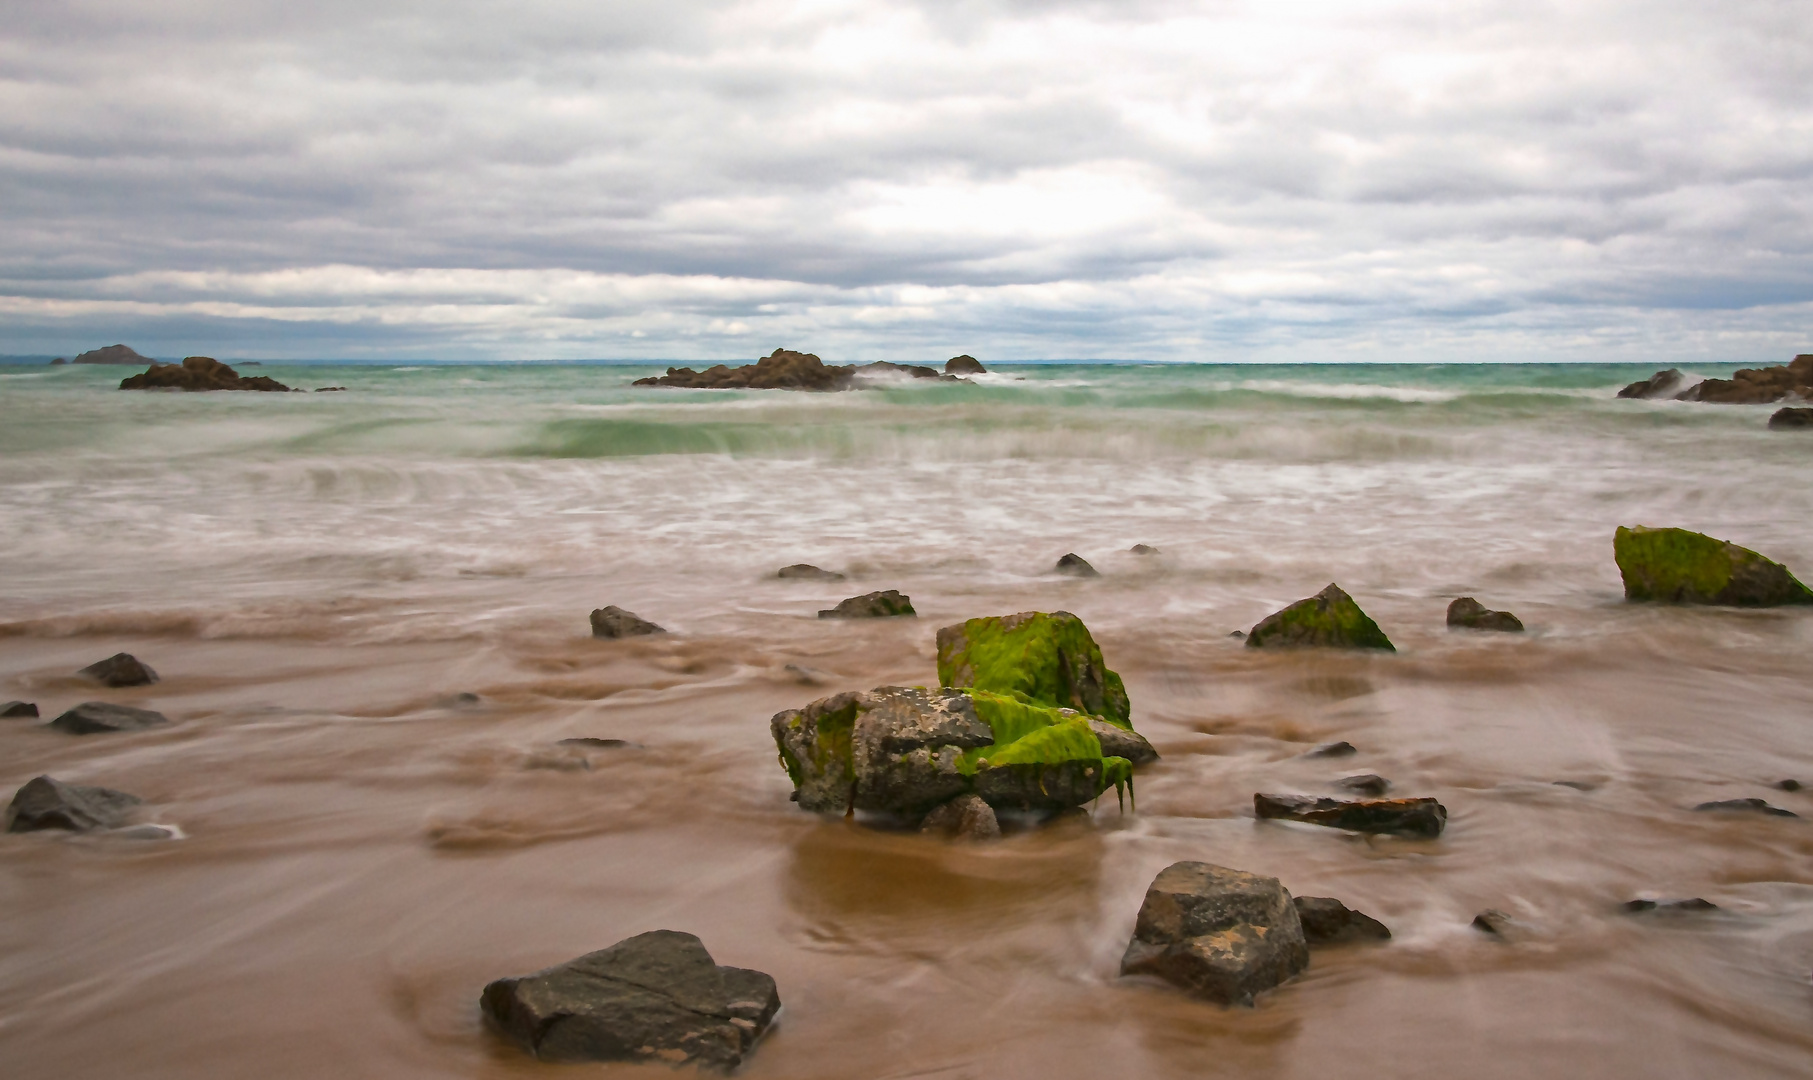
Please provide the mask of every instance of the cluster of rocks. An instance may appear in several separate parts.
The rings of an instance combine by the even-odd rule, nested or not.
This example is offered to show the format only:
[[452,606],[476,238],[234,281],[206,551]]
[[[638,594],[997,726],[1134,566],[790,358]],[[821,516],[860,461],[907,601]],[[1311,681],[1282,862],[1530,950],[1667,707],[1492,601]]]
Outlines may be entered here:
[[1677,369],[1660,370],[1650,378],[1633,383],[1619,391],[1619,398],[1661,399],[1738,404],[1763,404],[1777,402],[1790,397],[1813,398],[1813,354],[1801,354],[1788,364],[1755,369],[1740,369],[1729,379],[1706,379],[1689,385],[1687,376]]
[[122,380],[120,390],[173,389],[187,391],[267,391],[288,392],[291,388],[267,376],[242,377],[230,366],[208,357],[193,356],[185,358],[180,364],[152,364],[145,372]]
[[721,363],[700,372],[688,367],[669,367],[664,375],[635,380],[632,385],[706,389],[781,389],[826,392],[847,390],[882,379],[903,377],[953,382],[966,382],[962,375],[986,373],[984,365],[968,354],[949,359],[943,372],[928,366],[877,361],[864,365],[825,365],[818,355],[777,348],[772,354],[753,363],[732,368]]

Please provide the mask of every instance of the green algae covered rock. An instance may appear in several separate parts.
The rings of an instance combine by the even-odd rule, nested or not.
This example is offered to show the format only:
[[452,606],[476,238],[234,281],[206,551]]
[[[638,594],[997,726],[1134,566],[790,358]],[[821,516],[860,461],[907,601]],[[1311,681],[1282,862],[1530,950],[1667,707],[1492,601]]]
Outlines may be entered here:
[[1247,646],[1255,648],[1309,646],[1325,646],[1355,648],[1375,648],[1395,652],[1395,647],[1379,627],[1338,585],[1332,583],[1315,596],[1299,601],[1267,617],[1251,629],[1246,641]]
[[[845,693],[775,715],[770,724],[782,762],[795,786],[795,798],[804,809],[820,812],[858,810],[918,817],[959,796],[974,794],[998,809],[1057,810],[1090,802],[1112,786],[1121,791],[1131,782],[1131,760],[1104,752],[1094,718],[1073,710],[1031,704],[1017,697],[971,689],[883,687],[864,693]],[[1121,736],[1139,737],[1115,728]]]
[[1759,607],[1813,602],[1813,593],[1784,567],[1747,548],[1685,529],[1636,527],[1618,527],[1614,540],[1614,551],[1628,600]]
[[1029,704],[1066,709],[1097,716],[1114,725],[1131,730],[1129,699],[1120,676],[1106,667],[1101,652],[1083,622],[1073,614],[1062,612],[1024,612],[1008,616],[977,618],[941,629],[937,635],[938,674],[941,686],[973,689],[1020,699]]

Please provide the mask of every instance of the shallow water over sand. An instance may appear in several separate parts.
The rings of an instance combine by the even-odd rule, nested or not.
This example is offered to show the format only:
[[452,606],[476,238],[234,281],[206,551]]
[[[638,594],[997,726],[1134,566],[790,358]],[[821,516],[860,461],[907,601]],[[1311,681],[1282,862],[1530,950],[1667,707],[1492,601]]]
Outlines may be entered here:
[[[0,838],[0,1058],[16,1076],[528,1076],[549,1072],[483,1030],[478,989],[655,927],[697,932],[720,961],[774,974],[786,1011],[741,1075],[756,1077],[1346,1076],[1804,1076],[1813,1071],[1813,795],[1770,788],[1784,777],[1813,782],[1813,611],[1675,610],[1623,604],[1609,542],[1617,524],[1682,525],[1729,538],[1813,573],[1813,439],[1763,429],[1764,409],[1612,400],[1634,369],[1024,369],[978,387],[905,388],[835,396],[628,391],[636,371],[608,368],[282,369],[284,382],[351,387],[338,395],[126,395],[104,389],[121,372],[0,370],[0,697],[37,701],[47,717],[90,698],[152,706],[178,722],[147,734],[75,738],[0,719],[0,787],[40,774],[134,791],[187,838],[159,843],[40,834]],[[1165,757],[1137,777],[1137,804],[973,848],[799,812],[767,733],[770,714],[843,689],[934,681],[933,632],[961,618],[1036,608],[1079,613],[1129,687],[1135,723]],[[1200,859],[1276,876],[1297,895],[1335,895],[1389,924],[1392,943],[1318,951],[1307,975],[1245,1010],[1223,1010],[1114,976],[1146,884],[1175,859]],[[1370,771],[1449,807],[1439,841],[1363,837],[1252,818],[1253,791],[1328,793],[1338,777]],[[1400,647],[1397,656],[1251,653],[1226,635],[1333,580],[1352,593]],[[845,624],[813,617],[840,598],[884,587],[910,593],[921,618]],[[1528,635],[1448,633],[1442,611],[1461,593],[1519,613]],[[69,673],[121,649],[158,668],[157,686],[97,691]],[[586,612],[610,603],[673,630],[662,638],[607,643],[587,637]],[[1616,908],[1636,896],[1709,898],[1718,914],[1633,918]],[[1695,803],[1756,795],[1804,818],[1697,815]],[[1487,906],[1526,925],[1518,941],[1494,941],[1467,926]],[[772,571],[802,560],[849,573],[847,583],[778,582]],[[1085,555],[1104,576],[1081,582],[1044,573],[1067,550]],[[628,739],[635,747],[585,750],[557,745],[577,735]],[[1360,748],[1344,760],[1300,756],[1334,738]],[[575,1074],[671,1075],[602,1065]]]

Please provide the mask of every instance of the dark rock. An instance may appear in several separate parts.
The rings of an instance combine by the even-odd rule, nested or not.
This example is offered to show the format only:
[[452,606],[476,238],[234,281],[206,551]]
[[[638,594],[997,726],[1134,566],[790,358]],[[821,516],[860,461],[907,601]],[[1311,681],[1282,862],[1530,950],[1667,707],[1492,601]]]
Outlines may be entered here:
[[854,370],[855,377],[859,379],[903,375],[916,379],[934,379],[942,381],[960,381],[955,375],[947,376],[930,367],[921,365],[906,365],[883,361],[876,361],[869,364],[857,366]]
[[458,692],[451,697],[448,703],[455,708],[471,708],[483,704],[483,699],[480,695],[470,692]]
[[1257,793],[1254,797],[1255,812],[1260,819],[1287,819],[1353,831],[1377,833],[1392,833],[1431,837],[1439,836],[1445,825],[1447,814],[1445,808],[1434,798],[1388,799],[1350,801],[1309,796]]
[[1055,572],[1078,577],[1098,577],[1099,573],[1084,559],[1074,553],[1067,553],[1058,559],[1054,567]]
[[1621,910],[1627,913],[1689,914],[1706,912],[1719,910],[1717,905],[1702,898],[1669,900],[1635,899],[1621,905]]
[[126,823],[142,800],[136,796],[106,788],[66,784],[48,776],[38,776],[19,789],[7,810],[5,831],[18,833],[51,829],[83,831],[118,827]]
[[1152,975],[1181,987],[1195,996],[1223,1004],[1252,1005],[1254,995],[1279,985],[1309,967],[1309,952],[1297,908],[1279,880],[1201,862],[1177,862],[1159,873],[1145,895],[1131,940],[1121,962],[1121,975]]
[[856,369],[852,366],[826,366],[817,355],[778,349],[753,364],[732,368],[719,364],[699,373],[689,368],[669,368],[664,376],[635,380],[633,385],[691,388],[778,389],[816,391],[838,391],[851,389]]
[[[65,358],[58,357],[60,358],[54,358],[50,363],[51,366],[60,366],[68,364],[69,361]],[[137,360],[132,362],[136,364]]]
[[1122,678],[1106,666],[1103,654],[1082,620],[1067,611],[1050,612],[1022,612],[1007,616],[973,618],[939,630],[936,637],[938,675],[941,686],[964,687],[1024,698],[1030,702],[1094,715],[1130,729],[1130,703]]
[[986,801],[973,794],[964,794],[952,799],[931,811],[921,823],[921,833],[934,833],[969,840],[981,840],[999,838],[1001,832],[995,811]]
[[[1785,779],[1777,782],[1774,786],[1778,789],[1785,791],[1793,792],[1801,790],[1803,786],[1798,780],[1792,779]],[[5,712],[0,712],[0,715],[13,715],[13,714]],[[35,707],[31,715],[36,715]]]
[[1740,369],[1729,379],[1707,379],[1677,395],[1678,399],[1716,403],[1755,404],[1772,403],[1791,396],[1813,397],[1813,354],[1802,354],[1786,365],[1755,369]]
[[946,374],[957,376],[986,373],[987,370],[981,362],[969,355],[965,354],[948,359],[943,369]]
[[1767,425],[1770,430],[1781,430],[1813,428],[1813,408],[1799,407],[1785,407],[1772,414]]
[[1686,379],[1685,375],[1677,369],[1668,369],[1655,373],[1651,378],[1629,384],[1618,393],[1617,397],[1626,399],[1673,398],[1679,392]]
[[831,609],[821,609],[817,614],[820,619],[873,618],[908,616],[917,616],[908,597],[895,590],[884,590],[846,599]]
[[1710,801],[1696,805],[1693,809],[1697,811],[1717,811],[1750,812],[1774,816],[1799,817],[1791,811],[1768,804],[1765,800],[1758,798],[1740,798],[1736,799]]
[[325,387],[318,387],[315,392],[319,393],[328,392],[343,392],[348,389],[344,386],[329,386]]
[[187,357],[179,364],[153,364],[143,373],[124,379],[120,385],[121,390],[176,389],[187,391],[290,391],[289,387],[267,376],[242,377],[231,367],[209,357]]
[[1132,553],[1140,555],[1153,555],[1161,553],[1157,548],[1143,543],[1139,543],[1132,546],[1129,550]]
[[1489,609],[1472,597],[1460,597],[1453,601],[1447,609],[1446,622],[1449,627],[1494,631],[1521,632],[1525,627],[1516,616],[1508,612]]
[[1503,911],[1496,909],[1486,909],[1475,916],[1471,923],[1473,928],[1498,937],[1504,937],[1517,925],[1516,920]]
[[591,611],[590,620],[593,636],[597,638],[620,638],[661,633],[667,632],[663,627],[641,618],[633,613],[613,605]]
[[717,965],[696,936],[662,929],[638,935],[610,947],[528,976],[499,979],[485,987],[480,1004],[486,1019],[536,1058],[552,1061],[645,1061],[729,1071],[741,1063],[770,1024],[780,1004],[774,980],[762,972]]
[[1294,901],[1307,944],[1311,946],[1338,944],[1357,941],[1388,940],[1391,936],[1389,929],[1376,919],[1349,908],[1338,899],[1321,897],[1295,897]]
[[1583,792],[1590,792],[1596,790],[1600,785],[1594,782],[1566,780],[1552,781],[1553,786],[1560,786]]
[[0,704],[0,718],[36,717],[40,715],[38,707],[35,703],[30,703],[16,700]]
[[48,723],[47,727],[75,735],[135,731],[168,724],[168,718],[155,711],[102,702],[87,702],[70,709]]
[[801,563],[783,567],[776,575],[779,579],[788,580],[833,581],[845,580],[845,574],[825,570],[810,564]]
[[1159,754],[1143,736],[1129,728],[1120,726],[1095,717],[1089,717],[1089,726],[1099,739],[1104,757],[1122,757],[1135,766],[1148,764],[1159,759]]
[[1394,646],[1380,629],[1338,585],[1332,583],[1316,596],[1296,602],[1269,616],[1253,627],[1247,638],[1247,648],[1319,646],[1355,648],[1372,648],[1395,651]]
[[1243,640],[1247,637],[1246,631],[1236,630],[1229,633],[1228,637],[1236,639]]
[[150,359],[139,354],[125,344],[118,344],[78,354],[73,360],[73,364],[142,365],[152,363]]
[[1390,787],[1389,781],[1375,774],[1363,774],[1343,778],[1335,785],[1345,790],[1376,797],[1384,794]]
[[123,652],[79,670],[76,674],[109,687],[117,688],[153,684],[159,681],[157,673],[131,655]]
[[1351,756],[1357,753],[1356,748],[1350,743],[1346,741],[1338,741],[1319,746],[1301,756],[1308,758],[1330,758]]
[[1797,580],[1785,567],[1743,547],[1696,532],[1677,528],[1620,527],[1614,535],[1614,552],[1628,600],[1757,607],[1813,603],[1813,592]]
[[558,745],[599,749],[618,749],[633,748],[638,745],[623,739],[613,738],[587,737],[573,737],[558,740]]

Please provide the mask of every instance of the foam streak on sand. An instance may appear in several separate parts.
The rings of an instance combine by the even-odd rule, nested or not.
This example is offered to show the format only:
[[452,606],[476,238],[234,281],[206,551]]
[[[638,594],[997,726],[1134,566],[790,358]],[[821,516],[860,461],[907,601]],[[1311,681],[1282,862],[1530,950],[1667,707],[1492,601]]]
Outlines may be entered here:
[[[479,1027],[477,988],[653,929],[692,930],[720,961],[774,974],[789,1009],[744,1074],[795,1078],[910,1075],[967,1067],[997,1077],[1268,1075],[1804,1075],[1813,1050],[1804,1019],[1813,954],[1813,796],[1769,785],[1813,776],[1812,614],[1625,603],[1611,538],[1618,524],[1676,525],[1728,539],[1813,574],[1805,439],[1765,429],[1769,408],[1615,399],[1654,368],[1313,368],[997,367],[985,378],[828,395],[631,389],[653,367],[260,367],[262,375],[339,394],[121,394],[118,369],[0,370],[0,698],[36,701],[44,718],[94,698],[165,713],[168,726],[75,739],[19,719],[0,721],[0,786],[40,776],[131,792],[186,838],[152,843],[30,834],[0,844],[0,1057],[24,1075],[240,1076],[271,1071],[404,1077],[526,1070]],[[1135,726],[1163,756],[1138,774],[1138,810],[958,846],[803,813],[774,754],[769,717],[846,690],[936,684],[938,627],[1027,610],[1076,612],[1125,683]],[[1318,951],[1308,974],[1235,1013],[1117,979],[1119,958],[1153,874],[1188,859],[1274,876],[1294,895],[1338,897],[1391,927],[1390,944]],[[1438,798],[1449,816],[1439,839],[1363,836],[1253,818],[1255,791],[1334,797],[1351,774],[1389,776],[1393,795]],[[1227,635],[1336,581],[1390,637],[1397,655],[1247,648]],[[818,609],[888,588],[910,595],[920,619],[818,620]],[[101,690],[72,673],[122,650],[157,668],[156,685]],[[1458,595],[1518,613],[1523,635],[1448,630],[1446,607]],[[667,634],[595,641],[586,614],[612,604],[662,625]],[[1634,919],[1619,906],[1638,896],[1706,897],[1714,915]],[[1804,817],[1692,813],[1697,804],[1755,796]],[[1467,929],[1489,907],[1516,920],[1516,941]],[[794,562],[846,574],[841,582],[776,577]],[[1101,571],[1087,580],[1050,572],[1067,551]],[[1359,749],[1336,762],[1303,754],[1338,739]]]

